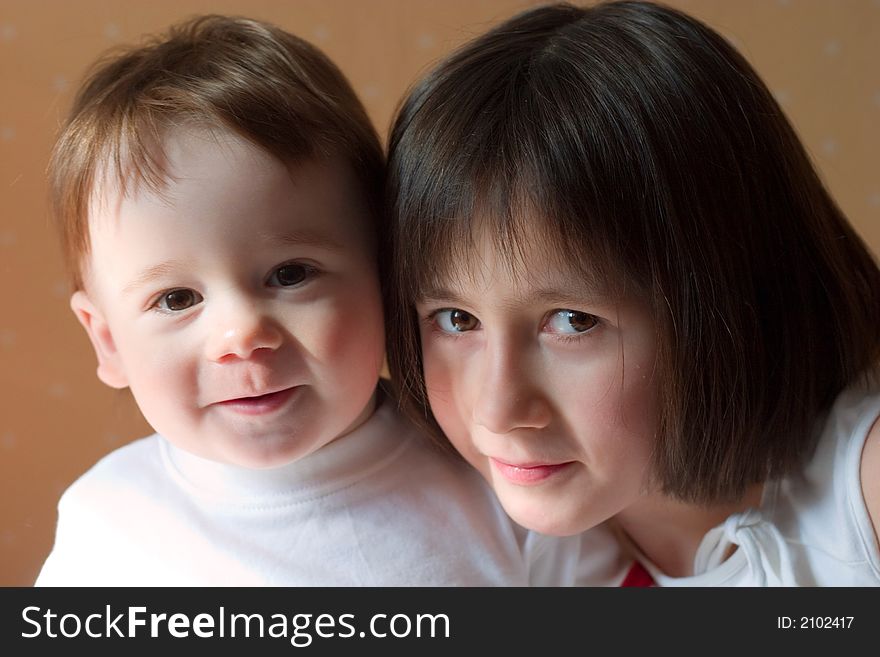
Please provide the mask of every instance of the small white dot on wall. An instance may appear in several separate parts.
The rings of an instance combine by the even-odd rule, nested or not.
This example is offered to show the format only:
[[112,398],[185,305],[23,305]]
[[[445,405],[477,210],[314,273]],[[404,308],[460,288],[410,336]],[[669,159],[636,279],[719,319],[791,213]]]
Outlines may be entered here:
[[832,137],[830,137],[823,140],[822,145],[822,151],[827,155],[834,155],[838,152],[839,148],[839,142]]
[[0,231],[0,247],[11,247],[16,245],[18,240],[16,232],[9,230],[4,231]]
[[3,24],[0,28],[0,41],[6,42],[11,41],[15,39],[17,35],[17,29],[15,25],[9,24]]
[[16,342],[17,338],[16,332],[10,329],[4,329],[0,331],[0,348],[7,349],[13,348]]
[[842,46],[839,40],[835,39],[830,39],[824,46],[824,53],[829,57],[833,57],[839,54],[841,50]]
[[880,192],[873,192],[868,197],[868,202],[870,206],[876,208],[880,208]]
[[5,142],[9,142],[15,139],[16,131],[14,127],[10,126],[3,126],[0,130],[0,139]]
[[117,434],[113,433],[109,433],[104,435],[104,442],[106,446],[114,447],[120,445],[123,441],[122,437]]
[[54,383],[49,386],[47,392],[51,398],[59,399],[66,398],[69,394],[69,389],[66,384],[62,383]]
[[121,31],[117,23],[107,23],[104,27],[104,35],[106,39],[114,41],[118,39],[121,35]]
[[377,85],[369,84],[364,87],[362,92],[365,99],[370,99],[370,100],[378,98],[380,93]]
[[13,433],[9,432],[5,432],[0,440],[0,444],[4,449],[9,450],[14,449],[17,444],[17,438]]
[[314,28],[313,33],[313,37],[316,41],[321,42],[325,42],[329,40],[330,36],[330,31],[327,26],[323,25],[319,25]]
[[430,49],[435,46],[436,40],[434,36],[430,34],[424,33],[418,37],[417,42],[418,46],[422,49]]
[[59,92],[64,92],[69,88],[70,84],[66,77],[59,74],[54,77],[52,81],[52,87],[54,91]]

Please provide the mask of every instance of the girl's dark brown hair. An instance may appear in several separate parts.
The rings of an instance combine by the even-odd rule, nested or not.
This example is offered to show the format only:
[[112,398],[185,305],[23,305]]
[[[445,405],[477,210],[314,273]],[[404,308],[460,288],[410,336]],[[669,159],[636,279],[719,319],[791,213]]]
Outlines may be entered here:
[[89,251],[88,211],[96,187],[110,174],[124,191],[142,182],[154,189],[162,188],[168,174],[163,164],[162,141],[166,130],[182,123],[233,131],[290,165],[309,159],[339,157],[353,169],[377,223],[380,217],[384,160],[381,143],[359,99],[340,70],[315,46],[273,25],[241,17],[205,15],[177,24],[160,36],[99,61],[78,92],[72,108],[56,142],[49,168],[52,207],[61,231],[64,252],[75,290],[83,287],[82,259]]
[[880,272],[875,261],[823,186],[790,124],[752,67],[718,33],[679,11],[646,2],[615,2],[584,8],[556,4],[523,12],[462,47],[415,86],[401,106],[390,137],[388,186],[389,224],[383,256],[386,269],[390,370],[410,414],[439,432],[427,403],[414,302],[457,262],[468,262],[475,227],[489,228],[502,252],[515,255],[524,246],[525,222],[536,224],[553,252],[617,294],[638,294],[653,310],[659,347],[655,372],[661,407],[653,466],[661,490],[686,502],[709,503],[738,499],[749,484],[795,471],[810,453],[817,437],[816,424],[839,392],[876,364],[880,355]]

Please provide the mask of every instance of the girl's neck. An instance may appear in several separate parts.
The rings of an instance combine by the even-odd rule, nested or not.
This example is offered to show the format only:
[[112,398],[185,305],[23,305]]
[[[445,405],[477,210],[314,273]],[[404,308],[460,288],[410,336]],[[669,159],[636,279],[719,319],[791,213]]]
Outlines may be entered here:
[[734,503],[708,506],[699,506],[673,500],[665,496],[655,495],[647,496],[618,514],[613,522],[630,543],[665,574],[671,577],[684,577],[693,575],[693,568],[696,552],[706,533],[732,514],[760,505],[763,486],[757,483],[748,489],[742,499]]

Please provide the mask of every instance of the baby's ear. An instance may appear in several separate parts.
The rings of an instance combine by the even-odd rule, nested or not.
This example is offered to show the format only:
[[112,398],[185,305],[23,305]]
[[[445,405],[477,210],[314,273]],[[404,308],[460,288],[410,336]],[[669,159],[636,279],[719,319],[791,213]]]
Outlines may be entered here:
[[84,291],[75,291],[70,300],[70,306],[79,321],[85,329],[95,351],[98,360],[97,375],[100,380],[107,385],[114,388],[127,388],[128,383],[120,357],[108,325],[104,316],[92,302]]

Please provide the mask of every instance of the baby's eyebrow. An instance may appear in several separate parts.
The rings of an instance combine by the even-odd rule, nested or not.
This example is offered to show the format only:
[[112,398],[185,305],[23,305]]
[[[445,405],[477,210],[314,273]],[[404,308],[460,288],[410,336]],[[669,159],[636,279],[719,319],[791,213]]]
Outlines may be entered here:
[[167,261],[147,268],[131,281],[124,286],[122,290],[123,294],[127,294],[155,280],[168,275],[171,273],[180,269],[183,264],[178,261]]
[[309,246],[331,251],[340,251],[344,248],[340,243],[325,233],[316,230],[308,229],[293,229],[280,233],[265,234],[263,236],[267,241],[296,246]]

